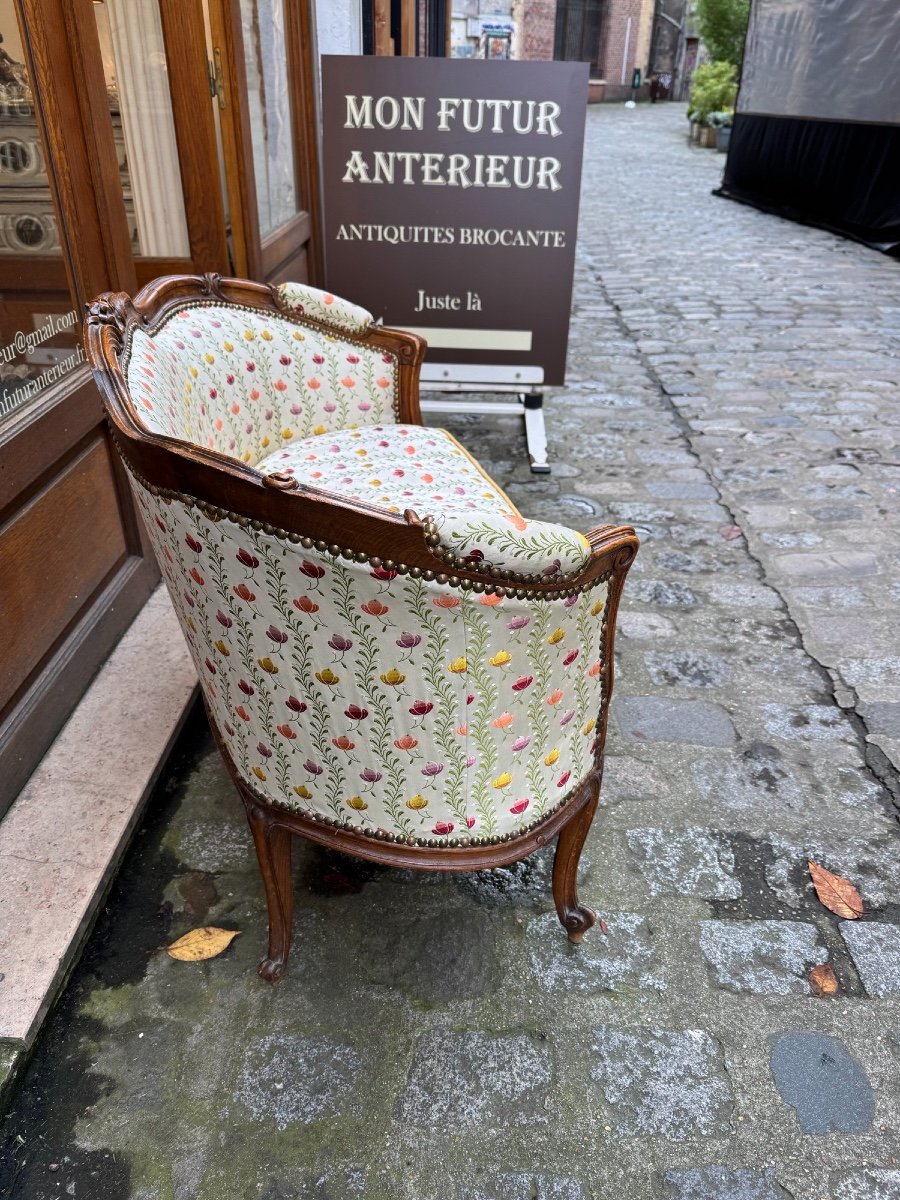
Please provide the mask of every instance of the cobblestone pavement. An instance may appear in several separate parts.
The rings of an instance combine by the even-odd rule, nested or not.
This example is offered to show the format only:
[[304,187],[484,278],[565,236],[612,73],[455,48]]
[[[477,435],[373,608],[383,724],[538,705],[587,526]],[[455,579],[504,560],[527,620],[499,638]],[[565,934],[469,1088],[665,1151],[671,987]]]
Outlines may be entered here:
[[[552,477],[530,477],[515,424],[459,418],[452,426],[530,515],[588,525],[631,519],[645,540],[622,605],[618,679],[603,805],[585,851],[582,891],[609,923],[576,950],[562,937],[550,902],[547,854],[498,872],[456,879],[377,870],[305,848],[298,854],[298,909],[291,971],[281,988],[263,986],[253,971],[265,934],[262,894],[238,804],[207,739],[199,745],[159,798],[4,1127],[12,1196],[153,1200],[588,1200],[898,1200],[900,1196],[900,836],[891,797],[900,742],[897,531],[900,413],[896,401],[900,267],[868,250],[713,197],[723,159],[687,145],[680,107],[590,110],[569,389],[549,403]],[[243,930],[224,957],[200,966],[176,964],[154,949],[204,921]],[[868,910],[861,922],[840,922],[817,902],[808,882],[807,856],[857,882]],[[832,1000],[810,994],[809,969],[831,962],[842,987]]]

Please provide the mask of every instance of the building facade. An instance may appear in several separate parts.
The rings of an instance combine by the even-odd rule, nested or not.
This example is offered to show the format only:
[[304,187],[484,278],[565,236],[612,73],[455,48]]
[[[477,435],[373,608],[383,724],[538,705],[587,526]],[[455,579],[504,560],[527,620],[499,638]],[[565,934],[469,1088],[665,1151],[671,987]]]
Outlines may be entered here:
[[[591,78],[606,81],[605,99],[622,101],[635,95],[646,99],[650,75],[657,72],[663,79],[667,96],[681,95],[687,45],[689,0],[455,0],[452,10],[451,33],[451,55],[458,57],[509,57],[515,59],[585,61],[591,64]],[[634,89],[635,71],[640,71],[640,88]]]

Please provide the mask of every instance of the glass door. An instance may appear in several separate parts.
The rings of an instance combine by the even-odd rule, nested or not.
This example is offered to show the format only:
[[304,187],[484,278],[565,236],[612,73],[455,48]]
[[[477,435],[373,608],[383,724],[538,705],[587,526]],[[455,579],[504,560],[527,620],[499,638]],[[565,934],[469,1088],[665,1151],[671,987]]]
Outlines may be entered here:
[[232,255],[236,273],[264,282],[311,281],[320,277],[315,229],[319,207],[312,51],[309,5],[280,0],[209,0],[210,24],[232,242]]

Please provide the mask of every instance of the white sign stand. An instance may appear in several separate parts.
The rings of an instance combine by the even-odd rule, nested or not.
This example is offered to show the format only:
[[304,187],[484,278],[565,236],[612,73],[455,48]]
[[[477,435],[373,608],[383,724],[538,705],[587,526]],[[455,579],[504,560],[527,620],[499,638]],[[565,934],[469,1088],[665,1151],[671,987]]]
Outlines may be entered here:
[[472,413],[482,415],[514,414],[524,417],[527,448],[533,474],[548,474],[551,470],[547,457],[547,444],[543,410],[543,369],[539,367],[424,363],[421,372],[421,393],[484,393],[514,395],[519,398],[515,401],[478,401],[439,399],[422,399],[421,406],[424,411]]

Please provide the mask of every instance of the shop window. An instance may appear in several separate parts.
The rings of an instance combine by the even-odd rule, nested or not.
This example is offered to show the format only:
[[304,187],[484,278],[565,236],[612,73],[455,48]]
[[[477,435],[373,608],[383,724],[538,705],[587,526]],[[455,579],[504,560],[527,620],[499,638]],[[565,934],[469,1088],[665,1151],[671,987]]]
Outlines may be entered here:
[[0,423],[4,424],[52,389],[84,362],[80,347],[76,307],[70,293],[43,143],[14,7],[12,0],[0,0]]

